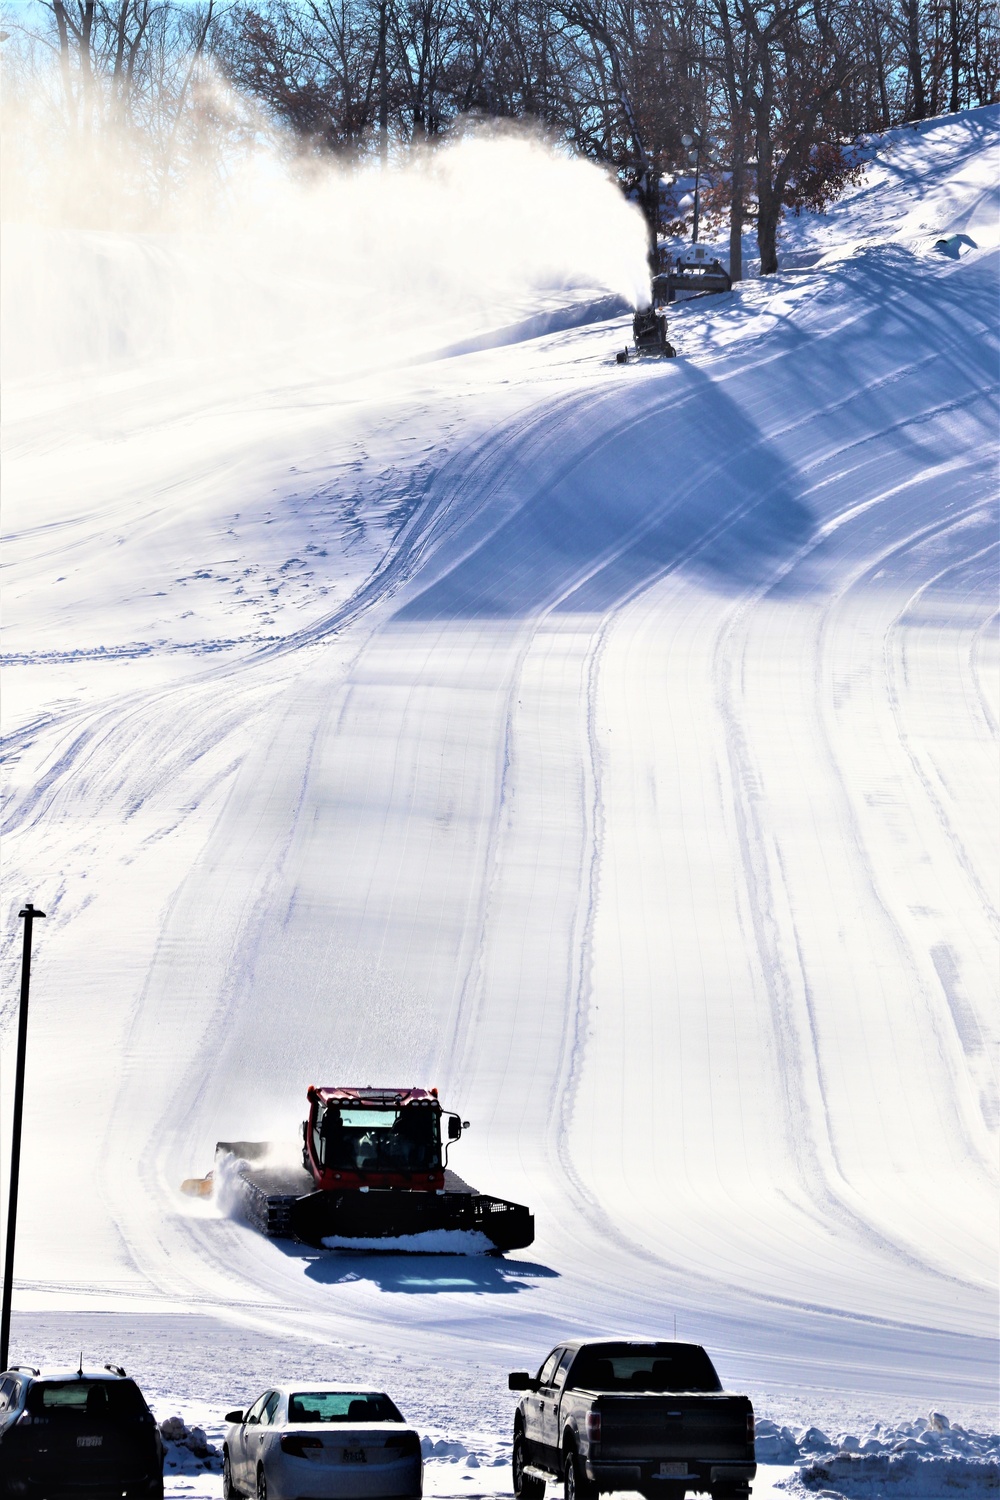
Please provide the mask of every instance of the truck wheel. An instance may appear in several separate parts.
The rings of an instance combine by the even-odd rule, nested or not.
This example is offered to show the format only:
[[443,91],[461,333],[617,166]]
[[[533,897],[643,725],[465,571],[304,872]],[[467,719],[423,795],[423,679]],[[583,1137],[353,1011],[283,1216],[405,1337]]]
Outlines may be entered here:
[[524,1435],[519,1427],[514,1432],[512,1452],[512,1473],[513,1491],[518,1500],[543,1500],[545,1489],[544,1481],[524,1474],[524,1469],[526,1460],[524,1448]]
[[581,1461],[575,1452],[568,1450],[564,1457],[564,1500],[596,1500],[598,1492],[595,1484],[587,1479]]

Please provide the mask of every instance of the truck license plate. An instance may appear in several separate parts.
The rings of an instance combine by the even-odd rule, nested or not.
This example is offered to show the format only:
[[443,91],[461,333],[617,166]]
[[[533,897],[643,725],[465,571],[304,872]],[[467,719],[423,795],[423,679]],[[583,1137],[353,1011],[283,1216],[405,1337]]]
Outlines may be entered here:
[[99,1435],[94,1436],[78,1436],[76,1442],[77,1447],[82,1448],[94,1448],[102,1446],[103,1438]]
[[346,1463],[367,1463],[366,1452],[364,1448],[344,1448],[342,1451],[342,1460]]
[[686,1462],[680,1461],[661,1461],[659,1472],[661,1476],[672,1477],[685,1477],[688,1471]]

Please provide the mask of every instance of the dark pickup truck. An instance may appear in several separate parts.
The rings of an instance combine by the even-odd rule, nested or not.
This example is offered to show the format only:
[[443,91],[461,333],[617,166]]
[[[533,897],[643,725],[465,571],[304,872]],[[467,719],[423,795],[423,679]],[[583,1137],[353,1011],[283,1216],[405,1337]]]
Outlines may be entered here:
[[566,1500],[592,1500],[597,1494],[617,1490],[637,1491],[656,1500],[681,1500],[687,1491],[709,1492],[715,1500],[744,1500],[756,1473],[753,1406],[746,1396],[725,1393],[710,1359],[703,1347],[687,1343],[630,1341],[599,1342],[567,1341],[551,1351],[535,1377],[521,1371],[509,1375],[509,1389],[525,1392],[515,1413],[512,1452],[513,1488],[518,1500],[542,1500],[546,1479],[562,1478]]

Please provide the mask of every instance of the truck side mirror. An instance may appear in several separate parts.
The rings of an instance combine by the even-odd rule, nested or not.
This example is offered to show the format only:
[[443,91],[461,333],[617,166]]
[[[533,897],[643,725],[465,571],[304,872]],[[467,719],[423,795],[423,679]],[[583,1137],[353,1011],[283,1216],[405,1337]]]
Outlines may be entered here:
[[245,1416],[241,1410],[235,1410],[227,1413],[224,1419],[226,1423],[237,1425],[242,1424]]
[[458,1115],[452,1114],[448,1116],[448,1141],[454,1141],[459,1139],[463,1128],[461,1119]]
[[508,1377],[508,1388],[513,1391],[524,1390],[531,1390],[534,1383],[531,1376],[526,1372],[511,1372]]

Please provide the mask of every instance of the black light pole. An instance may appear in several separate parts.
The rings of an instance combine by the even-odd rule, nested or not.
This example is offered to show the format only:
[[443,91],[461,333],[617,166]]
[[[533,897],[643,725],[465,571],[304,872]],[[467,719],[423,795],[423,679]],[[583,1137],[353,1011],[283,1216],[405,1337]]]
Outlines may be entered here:
[[682,143],[688,148],[687,155],[688,164],[695,166],[694,213],[692,236],[692,243],[697,243],[698,238],[699,218],[700,155],[702,144],[701,132],[696,131],[682,135]]
[[0,1370],[6,1370],[8,1362],[19,1171],[30,977],[32,927],[34,918],[45,918],[45,913],[34,908],[28,901],[18,917],[24,920],[23,947],[11,1151],[11,1166],[2,1303],[0,1314]]

